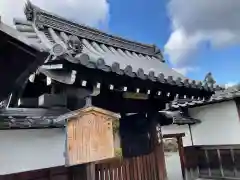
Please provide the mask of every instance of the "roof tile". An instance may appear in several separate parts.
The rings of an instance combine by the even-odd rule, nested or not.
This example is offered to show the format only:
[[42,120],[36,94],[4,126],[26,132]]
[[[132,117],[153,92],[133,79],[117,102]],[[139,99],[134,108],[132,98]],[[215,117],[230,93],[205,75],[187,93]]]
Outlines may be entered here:
[[[111,70],[116,73],[123,75],[123,73],[131,77],[136,77],[143,79],[149,79],[153,81],[157,80],[162,83],[168,83],[174,85],[184,86],[192,88],[203,88],[207,91],[212,90],[212,86],[210,89],[207,84],[203,87],[201,82],[189,81],[186,77],[170,68],[164,61],[160,50],[155,45],[148,45],[127,40],[119,37],[113,36],[92,28],[71,22],[63,18],[45,11],[28,2],[26,6],[25,11],[28,21],[13,20],[16,26],[21,33],[27,29],[32,31],[37,34],[37,39],[41,40],[41,45],[45,45],[45,49],[52,49],[56,44],[60,44],[65,50],[66,54],[64,58],[72,63],[79,63],[90,68],[97,68],[106,71],[111,67]],[[70,45],[69,42],[72,36],[76,36],[81,41],[81,52],[76,53],[76,48],[72,47],[74,43]],[[37,29],[39,23],[42,29]],[[39,13],[32,13],[37,12]]]

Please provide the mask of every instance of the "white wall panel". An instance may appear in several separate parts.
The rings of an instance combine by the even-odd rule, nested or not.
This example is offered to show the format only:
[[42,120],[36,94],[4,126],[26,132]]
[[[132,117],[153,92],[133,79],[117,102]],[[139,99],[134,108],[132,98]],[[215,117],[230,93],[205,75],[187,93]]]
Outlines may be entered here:
[[192,126],[193,141],[195,145],[223,145],[240,144],[240,122],[237,110],[236,103],[233,101],[225,101],[227,102],[218,103],[201,107],[193,108],[189,110],[190,114],[192,117],[200,119],[203,123],[196,125]]
[[64,155],[65,147],[65,134],[63,129],[42,129],[40,130],[8,130],[0,131],[0,175],[27,171],[64,165],[65,161]]

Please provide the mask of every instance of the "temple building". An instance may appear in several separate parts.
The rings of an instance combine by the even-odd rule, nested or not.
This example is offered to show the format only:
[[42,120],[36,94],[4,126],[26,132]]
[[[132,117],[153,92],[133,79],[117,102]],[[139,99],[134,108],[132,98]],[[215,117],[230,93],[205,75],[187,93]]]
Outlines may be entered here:
[[[41,9],[28,1],[25,8],[26,19],[14,19],[16,30],[0,22],[0,41],[1,74],[5,73],[6,79],[1,79],[6,85],[6,92],[1,89],[0,130],[0,154],[1,160],[0,179],[16,179],[20,180],[37,179],[75,179],[80,177],[84,180],[104,180],[109,179],[143,180],[152,179],[163,180],[167,178],[160,125],[198,123],[200,118],[190,118],[187,114],[181,113],[177,119],[165,112],[166,105],[176,99],[189,99],[198,101],[210,99],[216,90],[222,89],[218,86],[189,79],[171,68],[165,63],[162,53],[155,45],[148,45],[111,35],[95,29],[75,23],[64,18]],[[95,133],[91,128],[91,132],[81,127],[88,127],[92,123],[105,123],[105,119],[97,120],[100,116],[107,119],[107,131],[112,129],[110,118],[119,118],[119,139],[122,150],[122,159],[92,162],[90,159],[98,157],[95,153],[94,157],[90,153],[86,155],[92,158],[82,161],[91,163],[82,164],[69,166],[70,159],[68,155],[71,148],[65,145],[76,141],[70,135],[69,131],[75,128],[74,132],[86,132],[81,135],[82,139]],[[89,138],[89,143],[104,133],[101,129],[94,138]],[[91,147],[97,151],[99,147],[94,144]],[[69,119],[73,119],[72,123],[75,127],[70,126]],[[5,70],[4,63],[9,63]],[[108,157],[112,152],[101,158]],[[91,121],[86,117],[92,117]],[[81,134],[75,133],[76,137]],[[74,147],[80,144],[73,144]]]

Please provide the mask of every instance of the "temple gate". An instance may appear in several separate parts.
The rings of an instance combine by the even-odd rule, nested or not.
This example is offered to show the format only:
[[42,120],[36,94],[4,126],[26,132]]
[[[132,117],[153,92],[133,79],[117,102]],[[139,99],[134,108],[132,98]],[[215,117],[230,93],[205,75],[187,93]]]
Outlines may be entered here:
[[[194,99],[209,99],[214,92],[214,87],[194,81],[189,80],[166,65],[160,50],[154,45],[149,45],[131,41],[80,25],[50,13],[37,7],[28,1],[25,8],[26,20],[14,20],[17,31],[10,29],[29,41],[28,46],[35,47],[35,51],[43,52],[38,63],[39,67],[32,71],[32,67],[25,67],[31,74],[19,88],[13,88],[12,93],[4,97],[7,104],[2,106],[0,111],[1,123],[1,128],[9,130],[15,129],[44,128],[62,128],[66,130],[66,152],[62,152],[66,159],[66,163],[57,168],[50,168],[43,170],[28,172],[5,176],[2,178],[7,178],[27,180],[34,179],[61,179],[104,180],[126,179],[133,180],[166,180],[167,178],[160,125],[164,125],[173,123],[158,113],[165,108],[167,104],[177,98]],[[122,154],[122,158],[115,158],[113,144],[112,122],[120,118],[119,132]],[[4,57],[12,57],[7,50],[0,55]],[[21,53],[21,59],[26,58],[29,52]],[[10,37],[1,42],[1,47],[5,47],[5,43]],[[0,35],[7,33],[0,29]],[[21,44],[17,44],[21,52]]]

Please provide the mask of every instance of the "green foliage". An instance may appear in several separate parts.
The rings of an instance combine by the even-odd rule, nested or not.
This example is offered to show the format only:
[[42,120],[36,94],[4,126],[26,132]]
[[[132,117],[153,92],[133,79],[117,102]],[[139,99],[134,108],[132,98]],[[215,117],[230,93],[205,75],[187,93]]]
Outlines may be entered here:
[[113,123],[113,131],[114,135],[119,132],[120,121],[118,120],[114,120]]
[[215,84],[216,82],[214,78],[213,77],[212,73],[210,72],[205,76],[204,81],[204,83],[211,84]]
[[116,149],[115,150],[115,157],[120,158],[124,157],[122,155],[122,148],[118,148]]
[[164,151],[167,152],[177,152],[178,150],[178,145],[176,139],[165,139],[164,142]]

